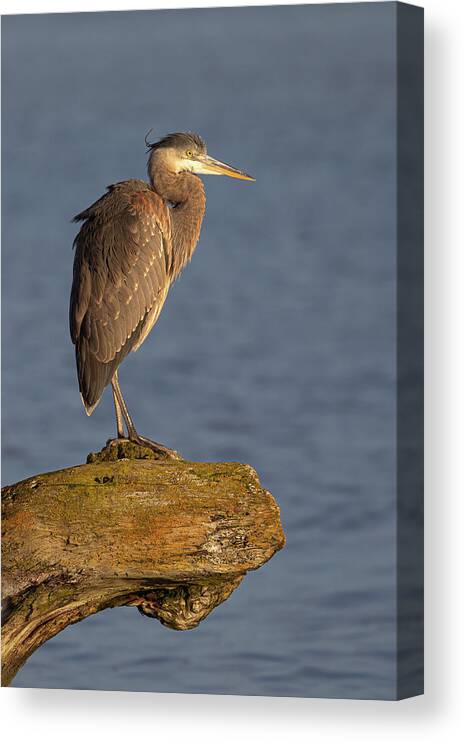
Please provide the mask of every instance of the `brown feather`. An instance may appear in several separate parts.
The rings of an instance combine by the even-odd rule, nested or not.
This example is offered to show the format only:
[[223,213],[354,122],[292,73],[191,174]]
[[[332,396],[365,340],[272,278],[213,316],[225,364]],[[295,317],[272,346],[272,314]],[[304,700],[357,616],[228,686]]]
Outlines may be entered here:
[[74,243],[76,248],[70,304],[70,330],[72,340],[76,347],[76,361],[80,391],[87,413],[91,414],[98,402],[104,389],[127,354],[141,345],[157,320],[171,284],[190,260],[198,241],[205,208],[205,196],[202,181],[190,172],[175,172],[167,164],[169,151],[188,146],[205,153],[205,145],[196,134],[175,134],[150,147],[151,151],[148,166],[150,184],[137,180],[129,180],[109,186],[107,193],[75,217],[75,221],[84,221]]
[[162,199],[143,181],[129,181],[110,188],[109,193],[80,215],[86,219],[75,241],[76,250],[70,306],[70,326],[72,339],[76,346],[76,356],[80,389],[86,409],[94,407],[119,364],[138,342],[147,316],[162,297],[159,313],[171,278],[166,273],[166,253],[170,248],[170,227],[168,210]]

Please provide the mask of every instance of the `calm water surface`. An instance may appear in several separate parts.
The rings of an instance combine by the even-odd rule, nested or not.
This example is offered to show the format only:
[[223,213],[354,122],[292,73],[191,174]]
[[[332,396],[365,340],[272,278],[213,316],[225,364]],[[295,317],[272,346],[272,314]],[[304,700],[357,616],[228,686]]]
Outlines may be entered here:
[[85,417],[78,394],[67,317],[75,228],[69,218],[97,198],[111,182],[145,175],[144,133],[153,126],[155,136],[174,130],[192,129],[205,136],[211,153],[256,175],[255,185],[218,178],[206,179],[208,205],[201,240],[193,261],[172,290],[157,327],[141,351],[125,361],[119,377],[138,428],[196,460],[239,460],[253,465],[280,505],[288,546],[254,574],[194,632],[172,632],[128,608],[105,611],[62,632],[33,655],[14,680],[15,686],[388,698],[395,693],[395,405],[394,5],[369,5],[10,17],[3,20],[3,482],[9,483],[42,471],[81,463],[114,432],[112,401],[108,392],[91,419]]

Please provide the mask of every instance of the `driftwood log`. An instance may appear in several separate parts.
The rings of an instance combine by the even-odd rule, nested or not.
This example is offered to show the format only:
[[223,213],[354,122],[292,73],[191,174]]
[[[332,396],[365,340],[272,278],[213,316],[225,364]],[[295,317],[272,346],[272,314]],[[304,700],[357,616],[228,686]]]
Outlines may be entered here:
[[199,463],[180,460],[157,460],[152,451],[125,442],[89,455],[87,464],[36,476],[2,489],[2,685],[7,685],[33,651],[64,628],[104,608],[134,604],[143,614],[159,619],[166,627],[182,630],[194,628],[237,587],[248,570],[257,569],[285,544],[277,505],[270,494],[262,488],[255,470],[240,463]]

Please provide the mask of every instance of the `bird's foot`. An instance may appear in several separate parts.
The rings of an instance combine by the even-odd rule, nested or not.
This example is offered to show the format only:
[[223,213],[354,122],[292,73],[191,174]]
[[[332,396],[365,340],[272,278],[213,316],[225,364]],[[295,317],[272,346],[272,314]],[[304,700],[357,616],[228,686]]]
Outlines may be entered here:
[[182,460],[182,458],[178,452],[152,440],[136,433],[131,433],[129,438],[131,442],[143,447],[148,448],[156,454],[157,458],[164,459]]
[[182,460],[182,457],[175,451],[136,434],[132,439],[124,437],[119,437],[107,440],[105,447],[98,453],[93,453],[88,456],[87,463],[93,463],[103,461],[114,461],[120,459],[145,459],[168,460]]

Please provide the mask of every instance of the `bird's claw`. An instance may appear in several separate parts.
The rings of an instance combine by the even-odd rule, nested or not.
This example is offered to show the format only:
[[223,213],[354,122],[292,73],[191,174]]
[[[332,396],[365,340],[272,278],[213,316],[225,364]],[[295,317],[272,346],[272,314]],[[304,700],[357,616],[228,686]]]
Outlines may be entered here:
[[137,434],[129,438],[123,437],[119,437],[107,440],[106,445],[106,449],[122,447],[120,453],[119,457],[128,458],[134,458],[130,450],[130,444],[150,449],[155,454],[157,459],[164,460],[182,460],[182,458],[177,451],[176,451]]
[[143,436],[138,434],[130,436],[130,440],[134,443],[143,447],[148,448],[154,452],[161,459],[168,459],[181,460],[182,458],[178,452],[152,440]]

